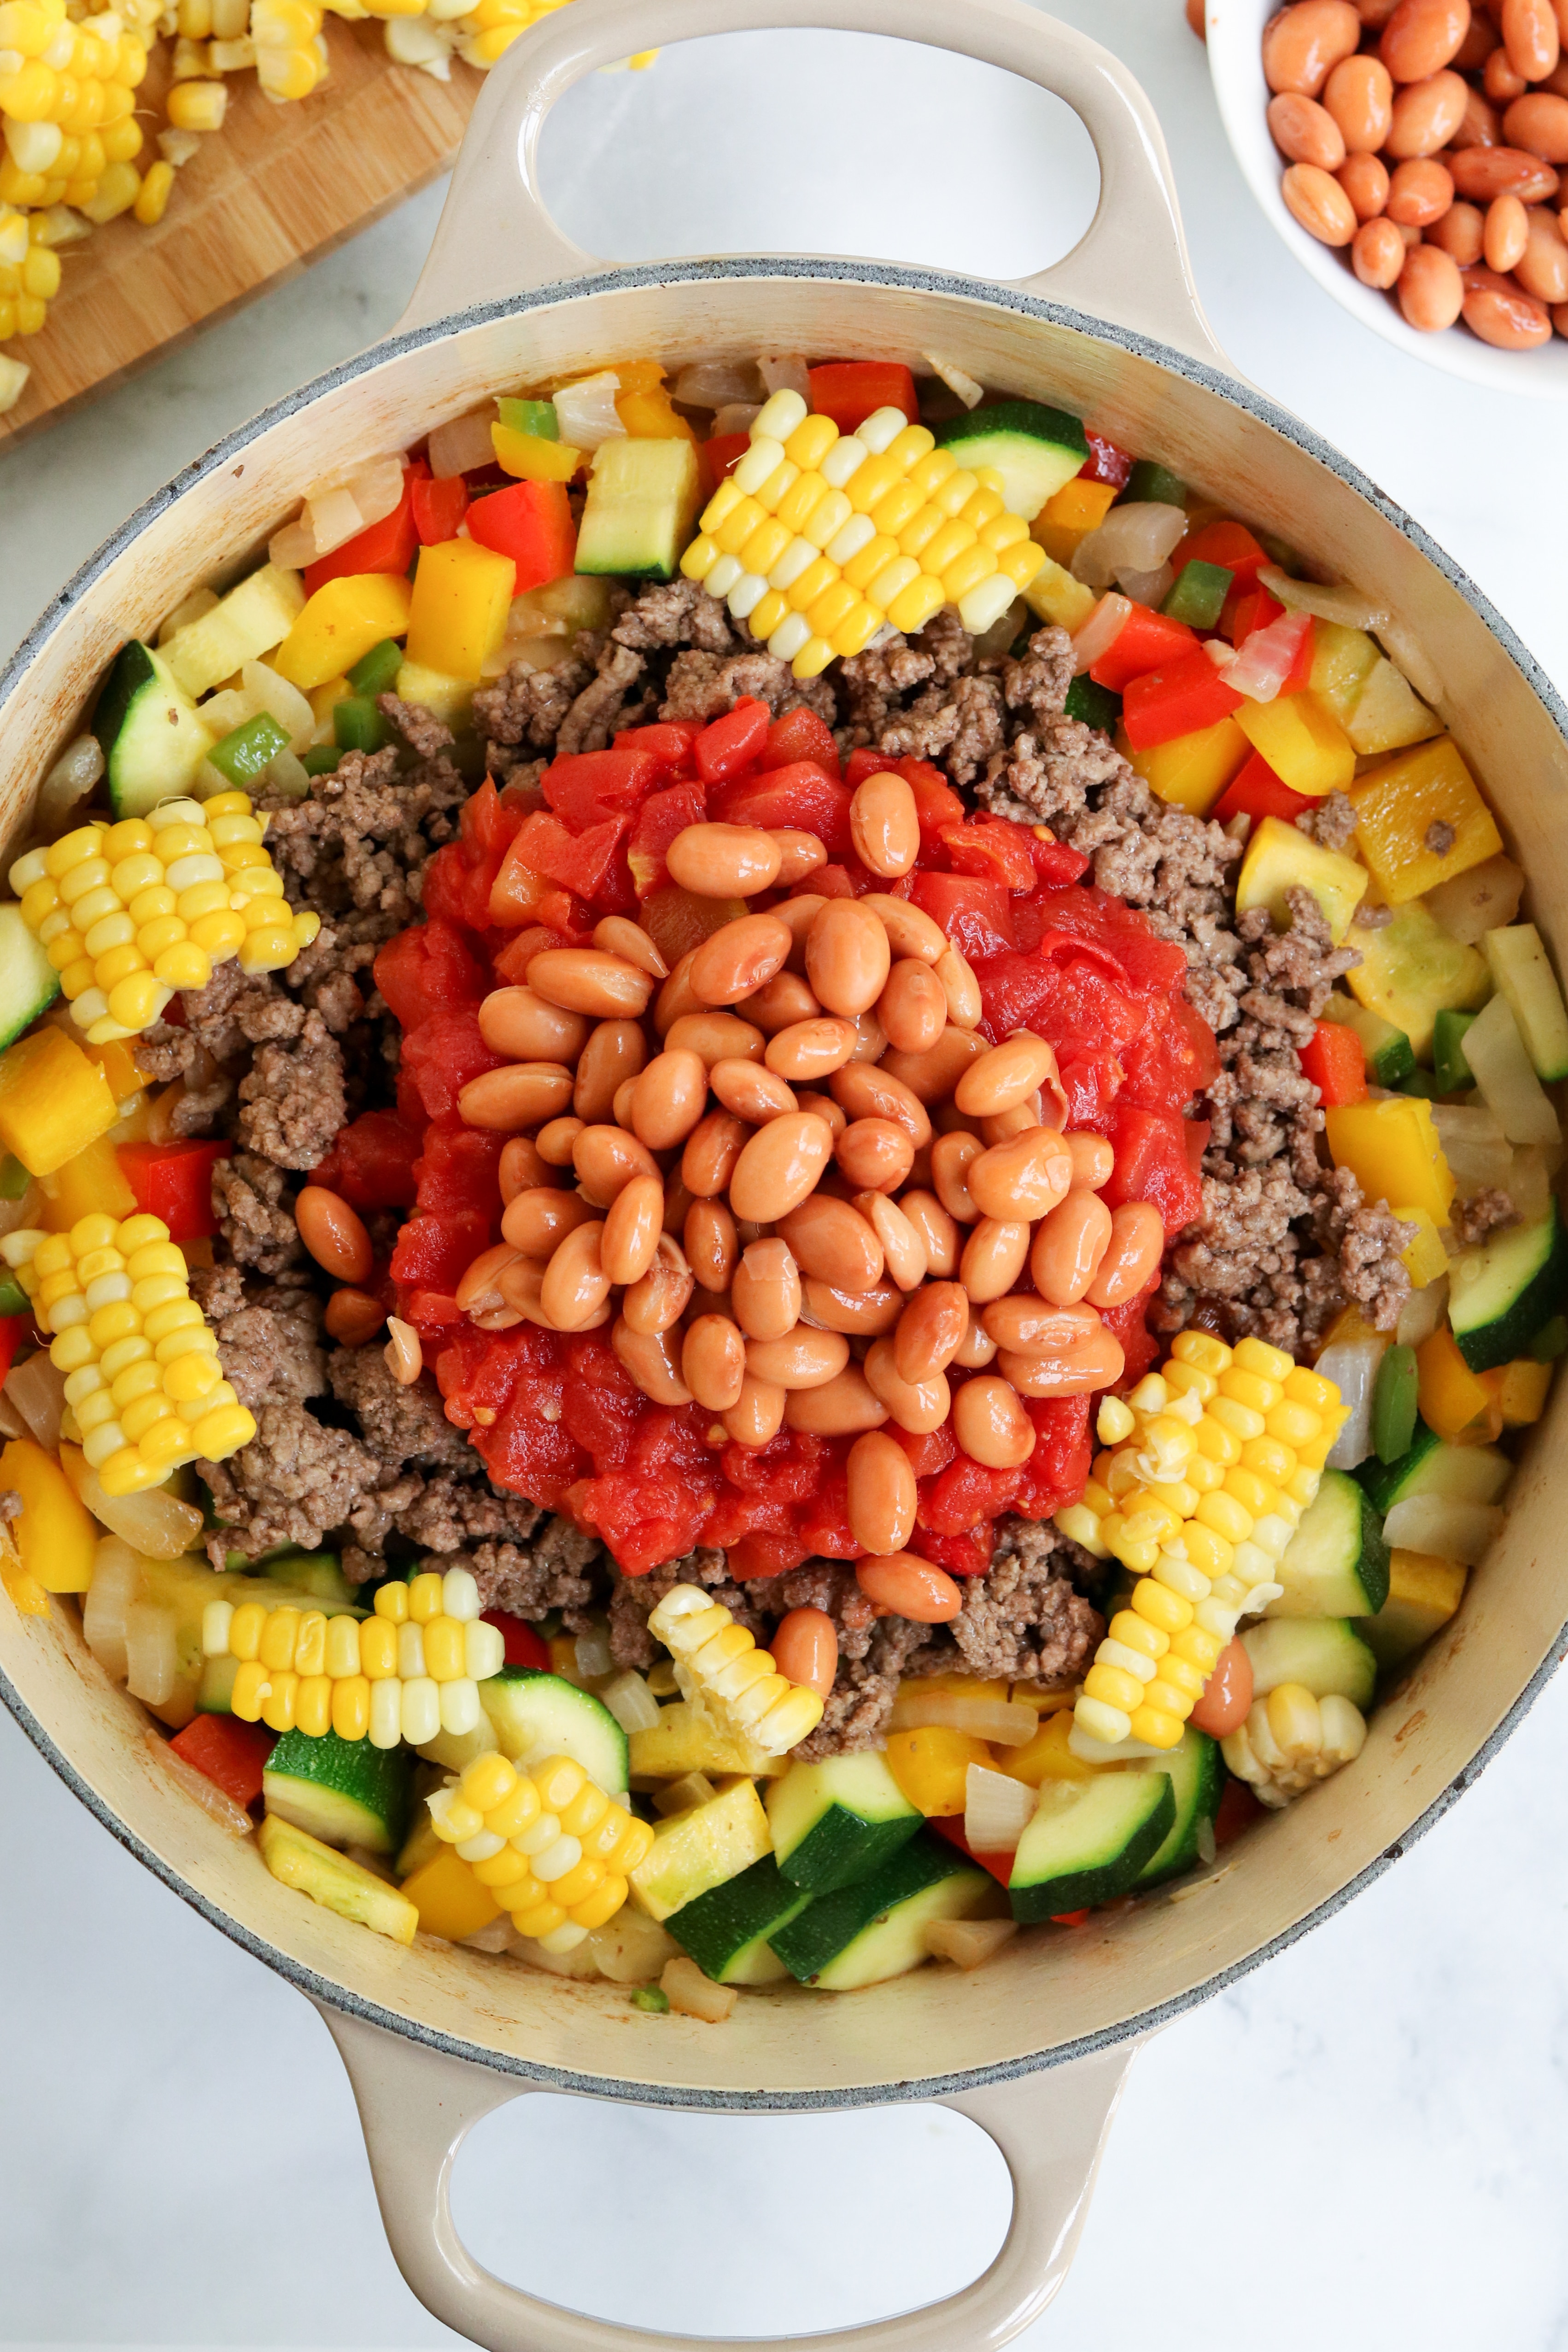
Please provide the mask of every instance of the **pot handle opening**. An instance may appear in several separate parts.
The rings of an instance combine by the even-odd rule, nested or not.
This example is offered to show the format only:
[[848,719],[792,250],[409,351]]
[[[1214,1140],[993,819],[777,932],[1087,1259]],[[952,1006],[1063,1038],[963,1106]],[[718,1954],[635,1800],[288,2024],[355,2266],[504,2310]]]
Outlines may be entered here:
[[539,182],[538,152],[542,122],[556,100],[584,74],[648,47],[727,31],[808,28],[881,34],[964,55],[1011,71],[1063,99],[1082,118],[1095,147],[1100,173],[1100,199],[1090,227],[1065,258],[1018,283],[1023,290],[1144,333],[1224,370],[1229,365],[1207,326],[1192,276],[1166,148],[1154,112],[1137,81],[1108,50],[1021,0],[574,0],[520,36],[488,76],[470,121],[427,261],[399,327],[422,327],[468,306],[506,298],[604,267],[563,237],[545,206]]
[[[468,2131],[488,2114],[537,2087],[447,2055],[318,2003],[351,2078],[386,2235],[399,2269],[416,2296],[441,2322],[492,2352],[604,2352],[617,2344],[636,2352],[752,2352],[772,2339],[678,2336],[589,2317],[508,2284],[476,2263],[457,2234],[450,2208],[452,2167]],[[977,2122],[1000,2147],[1013,2180],[1013,2210],[1005,2243],[985,2273],[953,2297],[889,2319],[811,2336],[812,2352],[952,2352],[955,2345],[994,2352],[1035,2321],[1059,2289],[1077,2248],[1106,2137],[1135,2045],[1127,2042],[1068,2064],[939,2101]]]

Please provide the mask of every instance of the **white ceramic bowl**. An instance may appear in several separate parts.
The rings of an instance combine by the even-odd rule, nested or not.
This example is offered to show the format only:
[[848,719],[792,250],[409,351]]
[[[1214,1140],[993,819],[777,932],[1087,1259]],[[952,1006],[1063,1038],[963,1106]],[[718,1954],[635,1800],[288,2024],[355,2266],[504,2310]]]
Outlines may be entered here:
[[1266,113],[1269,95],[1261,63],[1261,36],[1279,0],[1206,0],[1207,48],[1212,80],[1229,145],[1266,218],[1302,266],[1334,299],[1370,331],[1429,366],[1495,391],[1553,400],[1568,400],[1568,341],[1554,335],[1551,344],[1535,352],[1511,353],[1489,347],[1461,324],[1436,333],[1422,333],[1406,325],[1393,295],[1361,285],[1342,252],[1320,243],[1299,226],[1284,204],[1279,184],[1286,165],[1269,133]]

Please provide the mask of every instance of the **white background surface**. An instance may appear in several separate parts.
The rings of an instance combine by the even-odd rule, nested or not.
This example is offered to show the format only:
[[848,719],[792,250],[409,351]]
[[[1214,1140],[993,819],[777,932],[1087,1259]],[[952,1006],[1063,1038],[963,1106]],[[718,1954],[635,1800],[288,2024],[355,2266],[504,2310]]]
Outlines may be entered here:
[[[1195,2352],[1258,2338],[1279,2352],[1380,2346],[1397,2332],[1433,2352],[1552,2352],[1568,2344],[1568,2268],[1562,2231],[1568,2080],[1560,1793],[1568,1767],[1568,1689],[1555,1688],[1450,1819],[1336,1922],[1159,2039],[1136,2063],[1075,2272],[1026,2347],[1100,2352],[1112,2333]],[[403,2288],[383,2242],[346,2081],[315,2013],[174,1900],[111,1843],[0,1717],[0,2331],[6,2342],[411,2347],[452,2342]],[[673,2329],[805,2333],[948,2293],[983,2267],[1001,2235],[1006,2195],[999,2160],[972,2126],[931,2108],[847,2118],[709,2121],[534,2098],[484,2128],[458,2175],[459,2218],[480,2257],[561,2299]],[[563,226],[589,249],[626,259],[685,250],[852,249],[1005,273],[1040,265],[1068,247],[1093,203],[1083,138],[1051,103],[994,75],[868,42],[805,35],[668,52],[652,74],[599,79],[574,95],[547,138],[545,173]],[[1199,51],[1174,0],[1058,0],[1140,73],[1167,129],[1200,287],[1220,340],[1244,371],[1341,445],[1473,572],[1556,677],[1568,677],[1561,518],[1568,509],[1568,437],[1561,411],[1487,395],[1418,366],[1363,332],[1296,268],[1257,215],[1222,141]],[[439,205],[435,193],[126,389],[0,460],[0,650],[13,645],[99,539],[178,466],[268,399],[389,329],[411,287]],[[692,159],[660,178],[653,156]]]

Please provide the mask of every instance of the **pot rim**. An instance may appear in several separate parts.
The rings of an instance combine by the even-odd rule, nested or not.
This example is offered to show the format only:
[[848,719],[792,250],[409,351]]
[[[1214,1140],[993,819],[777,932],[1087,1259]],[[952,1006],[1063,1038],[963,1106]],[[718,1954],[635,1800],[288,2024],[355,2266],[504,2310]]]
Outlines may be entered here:
[[[1005,310],[1104,341],[1186,378],[1266,425],[1347,483],[1432,562],[1491,631],[1568,741],[1568,704],[1489,599],[1413,519],[1321,436],[1254,386],[1143,334],[1007,284],[909,266],[825,257],[759,257],[689,260],[609,268],[469,308],[381,341],[289,393],[219,442],[143,502],[62,587],[0,674],[0,709],[46,641],[102,572],[187,490],[223,467],[268,430],[360,375],[425,346],[519,313],[614,291],[730,279],[818,279],[943,295]],[[1568,1624],[1563,1624],[1525,1687],[1471,1759],[1401,1836],[1351,1879],[1270,1940],[1176,1997],[1077,2040],[987,2066],[837,2090],[720,2092],[587,2074],[530,2062],[441,2032],[329,1980],[280,1950],[213,1902],[152,1849],[92,1789],[0,1669],[0,1699],[46,1761],[114,1839],[209,1924],[313,2000],[439,2053],[531,2085],[629,2105],[701,2112],[812,2112],[929,2100],[1015,2080],[1144,2037],[1231,1987],[1336,1915],[1437,1823],[1502,1748],[1568,1654]]]

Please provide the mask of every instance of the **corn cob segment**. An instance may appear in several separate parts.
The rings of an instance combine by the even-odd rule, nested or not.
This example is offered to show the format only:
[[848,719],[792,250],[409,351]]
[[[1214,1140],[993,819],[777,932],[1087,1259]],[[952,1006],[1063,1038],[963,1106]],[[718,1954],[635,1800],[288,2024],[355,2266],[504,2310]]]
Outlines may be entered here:
[[48,953],[77,1024],[95,1045],[138,1034],[158,1019],[174,989],[204,989],[216,965],[237,956],[244,972],[256,973],[285,969],[321,929],[319,915],[291,909],[263,840],[268,818],[253,814],[249,796],[236,791],[205,801],[174,800],[154,808],[145,819],[90,823],[18,859],[9,870],[24,919]]
[[130,1494],[163,1483],[176,1466],[198,1458],[222,1461],[255,1438],[257,1423],[222,1372],[216,1339],[189,1292],[187,1262],[162,1221],[143,1213],[121,1220],[99,1212],[79,1219],[67,1234],[21,1228],[0,1239],[0,1252],[27,1294],[40,1330],[52,1334],[49,1359],[65,1375],[65,1399],[80,1431],[84,1454],[110,1495]]
[[680,569],[717,598],[801,678],[819,674],[833,658],[862,652],[883,626],[917,631],[945,604],[955,604],[964,628],[977,635],[992,625],[1037,574],[1044,559],[1022,518],[1005,511],[1000,476],[986,468],[966,473],[924,426],[910,425],[899,408],[879,409],[847,436],[826,416],[809,415],[799,394],[782,390],[766,403],[750,427],[751,448],[706,507]]
[[[0,114],[6,127],[4,152],[0,157],[0,205],[44,209],[64,203],[100,221],[131,205],[142,184],[133,162],[142,146],[143,133],[134,119],[135,91],[146,74],[149,29],[132,6],[73,23],[62,0],[5,0],[0,6]],[[58,260],[40,246],[38,260],[53,262],[52,282],[22,253],[0,249],[0,265],[14,276],[0,277],[0,340],[37,332],[43,323],[44,307],[58,285]]]
[[282,1733],[295,1728],[309,1737],[336,1736],[384,1748],[423,1745],[443,1731],[458,1736],[476,1728],[482,1712],[478,1685],[501,1670],[505,1642],[499,1629],[481,1621],[478,1584],[466,1568],[420,1573],[407,1584],[384,1586],[376,1593],[374,1615],[364,1620],[283,1605],[268,1609],[261,1601],[213,1601],[203,1613],[203,1654],[237,1660],[230,1706],[235,1716]]
[[650,1630],[671,1651],[677,1681],[684,1698],[713,1717],[731,1736],[747,1740],[767,1756],[785,1753],[806,1737],[821,1718],[825,1703],[815,1690],[793,1683],[776,1670],[771,1653],[757,1649],[753,1636],[698,1586],[677,1585],[648,1618]]
[[1112,1619],[1077,1701],[1072,1739],[1093,1759],[1131,1738],[1152,1748],[1172,1748],[1239,1620],[1279,1594],[1274,1574],[1300,1519],[1317,1494],[1324,1464],[1346,1413],[1334,1385],[1253,1337],[1232,1349],[1207,1333],[1179,1334],[1162,1372],[1148,1375],[1124,1402],[1110,1399],[1100,1411],[1100,1432],[1115,1442],[1095,1460],[1082,1499],[1055,1515],[1056,1527],[1100,1558],[1112,1556],[1142,1574],[1126,1607]]
[[1245,1722],[1222,1741],[1222,1751],[1230,1771],[1251,1785],[1264,1806],[1282,1810],[1296,1796],[1355,1759],[1366,1740],[1366,1722],[1352,1702],[1336,1694],[1318,1698],[1301,1684],[1282,1684],[1254,1704]]
[[523,1774],[497,1751],[471,1760],[463,1772],[426,1800],[435,1833],[456,1849],[522,1935],[538,1939],[551,1951],[568,1951],[616,1914],[626,1900],[629,1876],[652,1847],[654,1832],[599,1790],[577,1763],[562,1756],[550,1759]]

